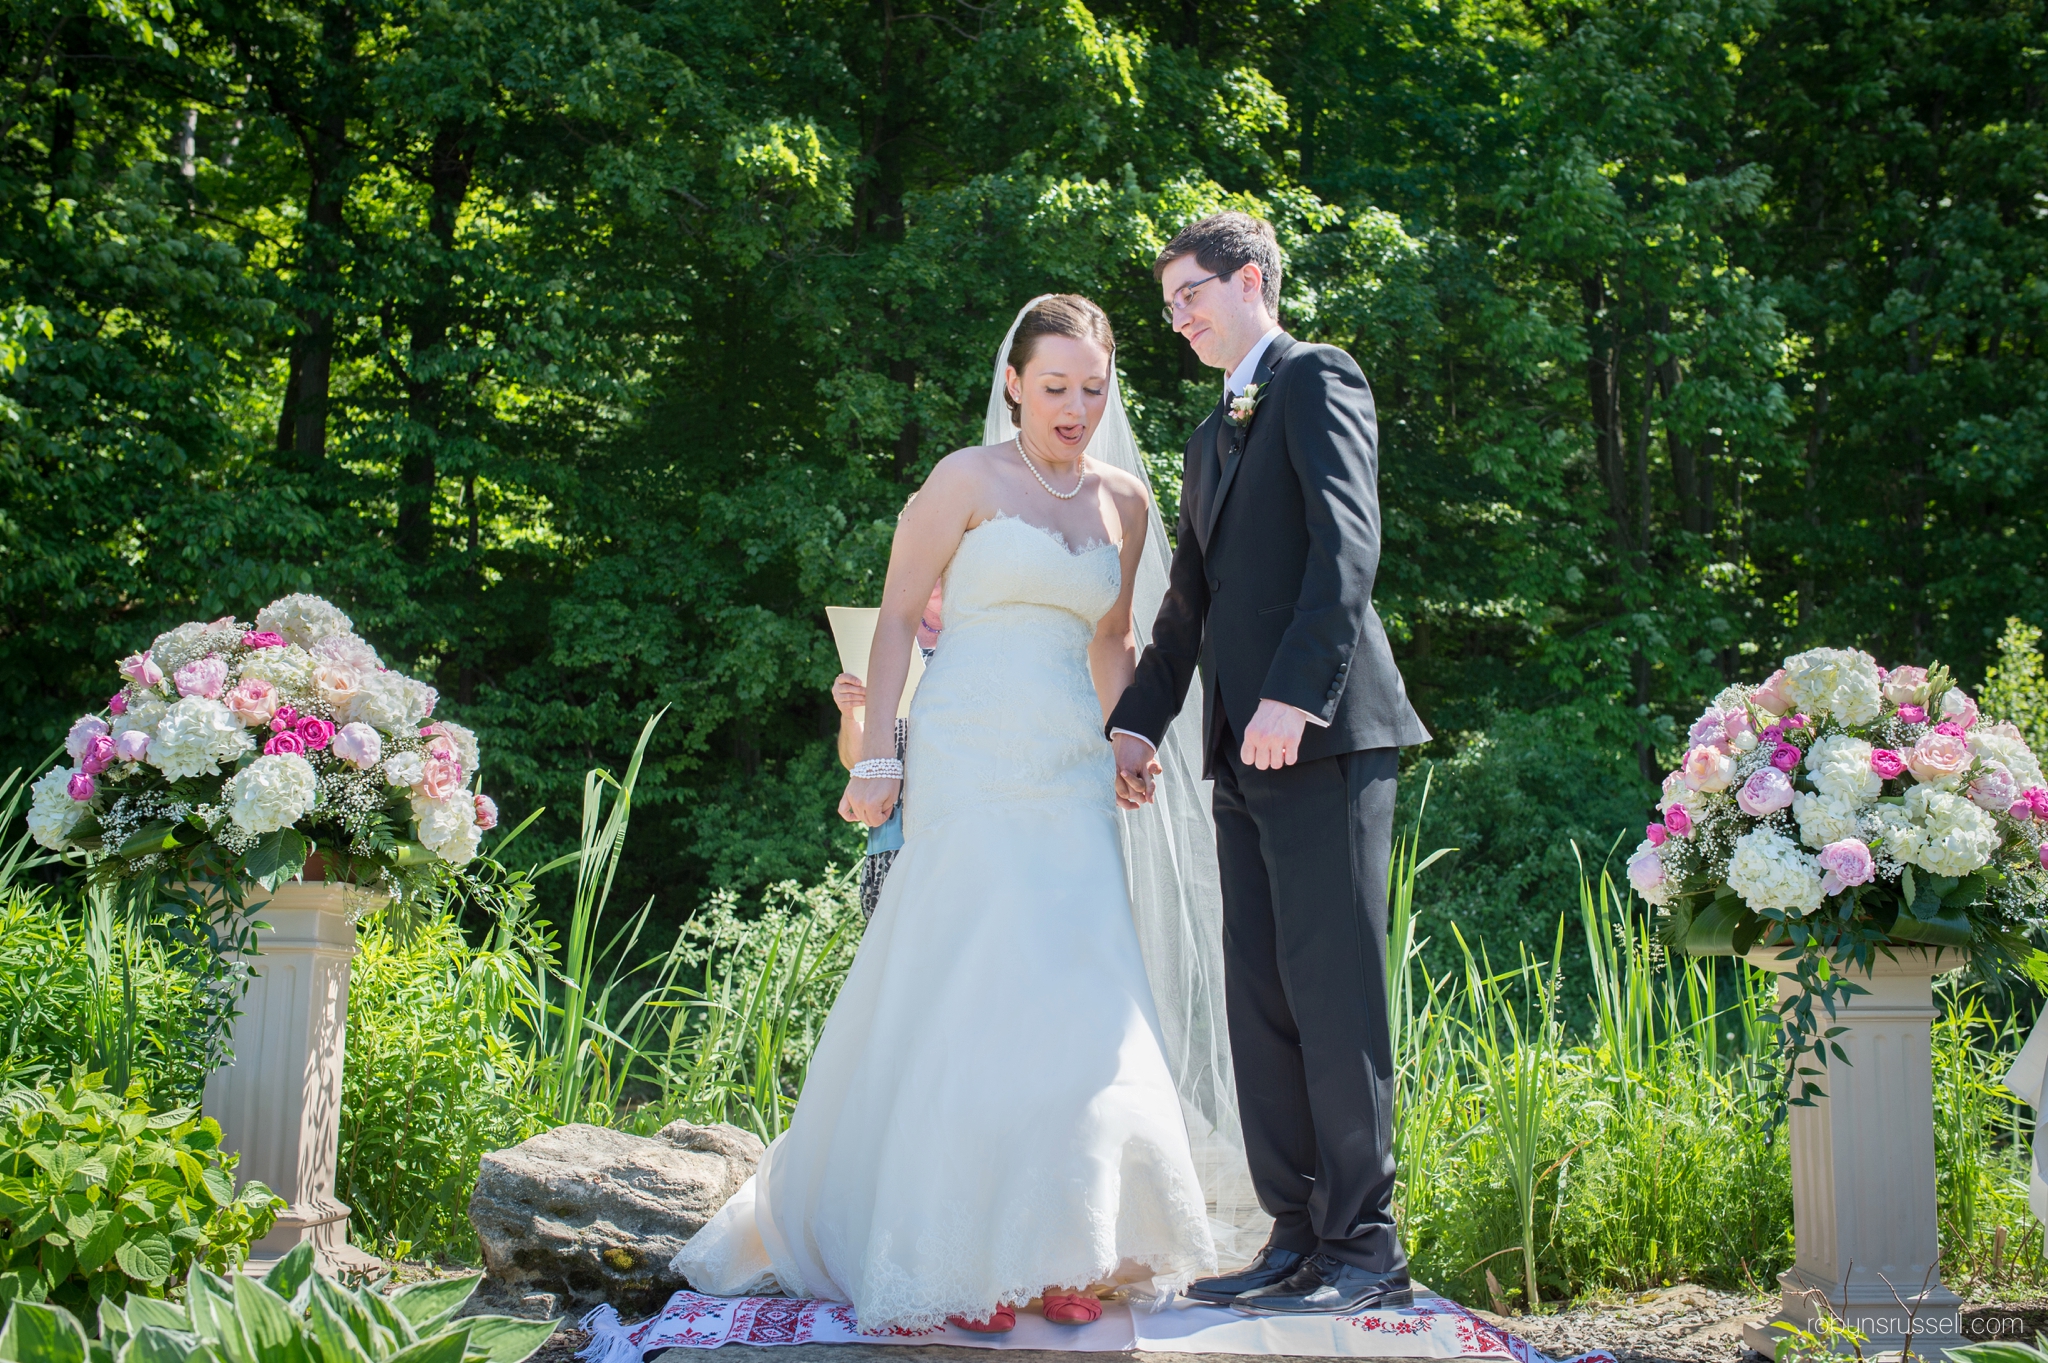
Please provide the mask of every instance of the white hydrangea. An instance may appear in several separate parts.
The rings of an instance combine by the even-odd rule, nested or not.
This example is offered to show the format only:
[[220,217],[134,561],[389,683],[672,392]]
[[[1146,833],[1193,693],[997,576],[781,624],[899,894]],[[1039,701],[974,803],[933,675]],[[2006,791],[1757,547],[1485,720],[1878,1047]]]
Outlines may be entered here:
[[1882,794],[1882,781],[1870,764],[1874,747],[1869,743],[1845,734],[1835,734],[1816,741],[1806,755],[1805,763],[1816,789],[1822,794],[1838,801],[1851,804],[1867,803]]
[[169,707],[157,725],[146,760],[161,770],[169,782],[197,775],[217,775],[223,765],[239,758],[254,746],[254,739],[222,701],[200,696],[185,697]]
[[1732,684],[1726,687],[1713,698],[1709,708],[1735,713],[1746,713],[1750,688],[1741,684]]
[[1959,794],[1921,784],[1908,791],[1902,806],[1878,806],[1876,810],[1886,843],[1895,859],[1941,876],[1962,877],[1986,865],[1999,847],[1999,835],[1992,817]]
[[241,626],[229,616],[212,622],[194,622],[183,624],[156,637],[148,651],[150,658],[168,680],[179,669],[198,659],[239,644],[243,632]]
[[356,691],[337,707],[337,715],[345,722],[362,722],[389,734],[413,734],[424,717],[420,710],[416,685],[394,671],[379,671],[360,676]]
[[2015,727],[2008,723],[1980,724],[1969,731],[1968,742],[1971,752],[1979,758],[2004,764],[2021,790],[2031,787],[2048,787],[2038,760]]
[[373,647],[354,633],[342,633],[327,636],[314,643],[309,650],[315,661],[341,665],[359,673],[370,673],[379,670],[383,665]]
[[126,732],[137,731],[153,735],[157,726],[169,708],[169,702],[154,690],[129,695],[124,713],[110,719],[110,732],[117,737]]
[[222,793],[231,820],[248,834],[263,834],[293,825],[313,809],[319,789],[316,773],[306,758],[298,754],[272,754],[259,757],[229,780]]
[[1877,662],[1861,651],[1819,648],[1793,655],[1784,661],[1785,689],[1798,710],[1815,716],[1832,715],[1844,724],[1857,725],[1874,721],[1880,713],[1882,702]]
[[1854,805],[1828,796],[1800,792],[1793,797],[1792,812],[1799,826],[1802,840],[1807,846],[1817,851],[1836,841],[1860,836],[1858,808]]
[[1823,874],[1814,855],[1801,851],[1797,845],[1768,826],[1760,825],[1736,842],[1728,867],[1727,882],[1751,909],[1781,909],[1806,914],[1819,910],[1824,900]]
[[285,647],[254,650],[243,659],[239,671],[240,676],[259,678],[268,681],[281,690],[299,696],[307,695],[311,690],[311,679],[316,660],[305,648],[291,643]]
[[395,754],[383,762],[383,770],[388,784],[397,787],[410,787],[419,784],[424,776],[424,761],[422,753],[416,749]]
[[54,767],[31,785],[31,805],[27,818],[28,831],[36,843],[52,851],[64,850],[69,835],[85,811],[87,806],[71,799],[67,786],[75,770],[60,765]]
[[446,799],[434,800],[415,795],[411,802],[418,828],[420,842],[443,859],[457,865],[464,864],[476,855],[482,833],[476,826],[474,797],[466,791],[458,791]]
[[335,606],[321,598],[301,593],[281,598],[264,607],[258,614],[256,622],[258,631],[277,633],[288,642],[308,649],[321,640],[333,635],[352,633],[352,621]]

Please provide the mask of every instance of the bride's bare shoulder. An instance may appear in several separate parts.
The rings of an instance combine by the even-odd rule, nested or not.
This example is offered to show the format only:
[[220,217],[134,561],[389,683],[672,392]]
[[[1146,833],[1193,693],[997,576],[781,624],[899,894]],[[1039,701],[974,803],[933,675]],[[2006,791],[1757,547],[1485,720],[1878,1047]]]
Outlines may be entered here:
[[996,454],[1008,447],[998,445],[966,447],[953,451],[938,462],[924,484],[924,489],[949,494],[968,492],[986,487],[996,472]]

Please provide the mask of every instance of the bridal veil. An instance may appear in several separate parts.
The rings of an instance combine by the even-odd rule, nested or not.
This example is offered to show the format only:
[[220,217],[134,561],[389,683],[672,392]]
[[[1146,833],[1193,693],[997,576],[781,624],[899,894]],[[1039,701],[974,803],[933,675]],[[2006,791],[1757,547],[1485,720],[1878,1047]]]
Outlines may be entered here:
[[[1248,1260],[1263,1243],[1272,1223],[1257,1203],[1245,1158],[1225,1017],[1220,888],[1208,784],[1200,778],[1201,718],[1198,706],[1188,706],[1172,723],[1157,754],[1162,767],[1152,804],[1120,814],[1125,869],[1136,927],[1219,1253]],[[1170,548],[1155,501],[1135,585],[1133,620],[1139,650],[1144,648],[1167,587]],[[1089,458],[1121,468],[1152,486],[1131,428],[1114,365],[1104,417],[1086,452]],[[1005,375],[1018,323],[1039,298],[1021,308],[997,352],[984,427],[984,444],[998,444],[1017,434],[1005,400]]]

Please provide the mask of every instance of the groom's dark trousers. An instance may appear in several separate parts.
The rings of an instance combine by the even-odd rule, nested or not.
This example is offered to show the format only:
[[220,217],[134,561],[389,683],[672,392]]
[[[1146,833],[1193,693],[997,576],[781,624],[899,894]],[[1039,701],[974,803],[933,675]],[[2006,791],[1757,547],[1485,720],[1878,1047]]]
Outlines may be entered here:
[[[1253,376],[1261,394],[1248,426],[1229,426],[1222,402],[1188,442],[1169,584],[1135,677],[1107,723],[1159,744],[1199,670],[1203,694],[1205,775],[1211,776],[1223,905],[1227,1009],[1238,1097],[1251,1175],[1280,1249],[1325,1253],[1377,1273],[1406,1268],[1393,1223],[1392,1066],[1386,991],[1386,897],[1398,749],[1430,738],[1410,704],[1371,596],[1380,556],[1376,414],[1368,384],[1348,354],[1278,336]],[[1264,699],[1308,714],[1296,764],[1263,772],[1241,762],[1239,737]]]
[[1224,951],[1229,1032],[1248,1162],[1263,1208],[1276,1219],[1271,1244],[1305,1254],[1320,1251],[1376,1272],[1390,1272],[1406,1266],[1393,1224],[1393,1068],[1387,1010],[1387,885],[1399,750],[1378,747],[1264,771],[1243,765],[1233,733],[1229,753],[1215,761],[1213,803],[1224,910]]

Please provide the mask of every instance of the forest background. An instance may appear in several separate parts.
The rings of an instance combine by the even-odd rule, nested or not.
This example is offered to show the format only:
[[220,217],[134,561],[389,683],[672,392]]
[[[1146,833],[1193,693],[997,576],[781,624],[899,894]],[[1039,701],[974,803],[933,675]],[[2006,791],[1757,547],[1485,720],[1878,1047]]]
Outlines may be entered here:
[[1885,662],[1942,660],[1975,685],[2009,616],[2048,623],[2047,0],[1436,0],[227,0],[0,0],[0,770],[42,762],[75,714],[104,705],[114,660],[178,621],[240,614],[294,589],[334,598],[393,665],[429,678],[485,742],[485,785],[513,819],[549,807],[530,839],[569,847],[584,768],[622,763],[646,715],[672,706],[642,774],[626,890],[673,923],[725,887],[743,896],[857,856],[858,837],[837,819],[826,604],[875,602],[895,511],[943,453],[978,439],[991,355],[1019,303],[1049,288],[1090,293],[1115,319],[1126,392],[1170,525],[1183,440],[1219,389],[1161,320],[1148,262],[1181,222],[1226,204],[1271,216],[1288,252],[1284,313],[1291,331],[1353,352],[1380,400],[1386,545],[1375,597],[1434,743],[1407,760],[1435,766],[1428,844],[1460,847],[1430,894],[1476,940],[1546,942],[1574,886],[1573,839],[1597,858],[1634,826],[1703,697],[1804,645],[1864,646]]

